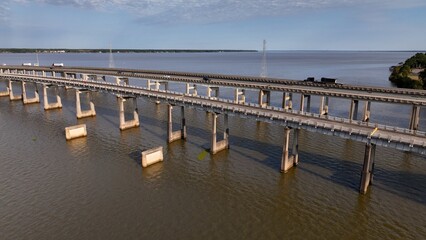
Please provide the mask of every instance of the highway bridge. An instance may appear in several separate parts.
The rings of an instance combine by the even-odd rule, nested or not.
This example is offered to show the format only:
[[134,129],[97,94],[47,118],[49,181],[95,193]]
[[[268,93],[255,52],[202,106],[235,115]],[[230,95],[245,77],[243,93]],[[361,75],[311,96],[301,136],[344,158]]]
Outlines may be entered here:
[[[426,133],[416,130],[418,126],[421,106],[426,104],[425,91],[404,89],[365,87],[335,84],[326,84],[280,79],[197,73],[100,68],[84,68],[70,67],[66,68],[4,66],[0,68],[0,78],[9,82],[6,89],[0,96],[9,96],[10,100],[23,100],[24,104],[41,102],[37,91],[31,100],[26,95],[25,84],[34,83],[43,86],[44,108],[48,110],[62,107],[59,95],[56,103],[48,103],[48,87],[61,86],[76,89],[76,106],[78,118],[96,115],[93,103],[87,112],[82,112],[79,99],[82,92],[93,91],[100,91],[115,94],[119,98],[120,126],[121,130],[139,126],[139,117],[135,99],[139,97],[149,98],[154,102],[168,104],[168,142],[186,138],[185,107],[191,107],[214,113],[210,152],[214,154],[229,147],[229,130],[227,126],[228,115],[254,119],[284,126],[283,155],[281,161],[281,171],[285,172],[298,163],[298,134],[301,129],[312,132],[335,136],[365,143],[365,153],[360,192],[365,193],[371,180],[374,162],[375,145],[398,149],[404,151],[426,154]],[[383,125],[369,122],[370,111],[369,106],[371,101],[384,102],[391,104],[408,104],[412,106],[410,129]],[[348,98],[352,101],[349,118],[341,118],[328,115],[328,97]],[[181,129],[173,132],[171,115],[174,106],[180,106],[182,115]],[[219,115],[224,115],[225,130],[222,141],[217,141],[216,121]],[[271,91],[283,92],[283,105],[279,107],[270,106]],[[318,113],[310,112],[310,95],[321,95],[321,107]],[[133,120],[125,120],[123,102],[132,99],[134,103],[133,110]],[[258,103],[245,102],[244,90],[253,89],[259,91]],[[223,99],[219,94],[219,88],[234,88],[234,99]],[[292,93],[299,93],[302,98],[299,110],[292,109]],[[364,114],[360,120],[355,120],[359,100],[365,101]],[[181,83],[185,91],[181,92],[168,90],[169,82]],[[146,87],[129,85],[129,77],[146,81]],[[208,93],[204,96],[197,95],[197,85],[205,85]],[[18,95],[14,89],[14,82],[20,82],[22,90]],[[292,152],[289,152],[290,131],[294,133]],[[217,92],[213,97],[212,92]],[[114,81],[108,81],[111,77]]]

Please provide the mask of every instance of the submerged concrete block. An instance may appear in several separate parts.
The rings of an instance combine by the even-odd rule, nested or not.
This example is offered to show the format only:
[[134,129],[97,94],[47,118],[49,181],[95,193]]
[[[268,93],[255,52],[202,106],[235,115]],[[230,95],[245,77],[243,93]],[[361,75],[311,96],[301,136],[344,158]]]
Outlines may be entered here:
[[79,124],[81,125],[77,125],[68,127],[65,128],[66,139],[69,140],[81,137],[83,137],[87,136],[86,124]]
[[142,152],[142,165],[143,167],[147,167],[158,162],[163,161],[163,147],[161,146],[159,147],[150,149]]

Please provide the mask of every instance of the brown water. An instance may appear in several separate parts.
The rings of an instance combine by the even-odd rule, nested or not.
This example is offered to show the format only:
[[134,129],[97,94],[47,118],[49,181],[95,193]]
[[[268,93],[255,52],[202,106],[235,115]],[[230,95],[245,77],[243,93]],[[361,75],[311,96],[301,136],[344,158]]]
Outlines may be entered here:
[[[96,107],[97,117],[75,120],[75,91],[59,89],[64,107],[60,110],[44,111],[42,104],[24,105],[20,102],[9,102],[8,98],[0,98],[0,239],[284,239],[426,239],[426,160],[424,156],[404,153],[393,149],[377,147],[374,183],[366,195],[360,195],[358,191],[364,151],[363,143],[302,131],[300,138],[300,164],[285,175],[279,172],[283,138],[283,127],[241,118],[237,116],[229,118],[231,148],[214,156],[208,155],[201,161],[197,157],[210,143],[211,114],[186,108],[188,140],[166,144],[166,106],[153,103],[143,99],[138,100],[141,127],[121,132],[118,128],[118,111],[116,97],[99,92],[92,95]],[[157,146],[164,146],[165,161],[142,170],[140,159],[140,150]],[[88,137],[66,142],[63,128],[78,123],[87,123]],[[376,119],[390,122],[391,111],[377,105],[378,113]],[[334,103],[336,115],[345,114],[339,103]],[[406,115],[397,119],[400,125],[406,125]],[[223,130],[220,118],[219,131]],[[420,126],[425,126],[423,119]]]

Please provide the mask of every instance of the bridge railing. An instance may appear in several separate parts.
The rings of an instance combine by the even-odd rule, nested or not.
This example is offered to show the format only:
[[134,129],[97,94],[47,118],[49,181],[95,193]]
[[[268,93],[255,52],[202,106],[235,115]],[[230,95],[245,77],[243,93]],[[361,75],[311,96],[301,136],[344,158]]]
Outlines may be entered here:
[[[185,102],[202,106],[226,108],[226,106],[218,104],[225,103],[235,105],[230,108],[233,112],[238,111],[246,115],[261,116],[296,122],[303,124],[310,124],[311,121],[315,123],[315,119],[325,119],[331,121],[357,125],[362,127],[371,128],[378,128],[378,130],[384,130],[399,133],[407,134],[415,136],[426,137],[426,133],[421,131],[391,126],[375,123],[352,120],[345,118],[338,117],[309,112],[302,112],[297,110],[285,109],[280,107],[272,106],[261,107],[259,104],[247,102],[242,104],[235,103],[234,100],[215,97],[201,96],[194,96],[175,91],[157,90],[149,89],[145,87],[137,86],[125,86],[109,82],[101,82],[93,80],[82,80],[73,78],[59,77],[55,77],[55,82],[61,81],[62,84],[70,84],[75,86],[77,84],[89,84],[95,88],[102,89],[102,85],[108,85],[108,88],[117,92],[130,93],[136,95],[140,94],[140,90],[151,91],[143,95],[150,97],[165,97],[157,94],[158,93],[164,93],[173,94],[179,96],[168,96],[167,98],[174,101],[182,101],[182,97],[192,97],[190,98],[185,98]],[[278,113],[288,113],[300,116],[314,118],[310,120],[303,120],[285,117]],[[37,78],[42,82],[53,78],[51,77],[47,77],[28,75],[32,78]],[[277,114],[261,112],[263,110],[274,111]],[[238,109],[238,107],[243,107],[258,108],[254,109]],[[210,100],[207,103],[199,100]],[[331,124],[330,129],[334,127]]]

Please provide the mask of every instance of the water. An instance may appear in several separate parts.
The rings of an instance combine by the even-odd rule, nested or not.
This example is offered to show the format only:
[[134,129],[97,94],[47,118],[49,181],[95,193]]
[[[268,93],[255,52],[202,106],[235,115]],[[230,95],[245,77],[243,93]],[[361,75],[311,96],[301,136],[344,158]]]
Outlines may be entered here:
[[[59,89],[64,109],[45,112],[41,104],[27,105],[0,97],[0,239],[283,239],[424,239],[426,235],[426,162],[424,156],[378,147],[373,185],[366,195],[359,195],[358,191],[364,151],[362,143],[302,131],[300,137],[300,164],[285,175],[279,172],[283,138],[283,127],[235,117],[229,119],[231,149],[200,160],[196,156],[209,146],[211,115],[192,109],[186,109],[188,140],[166,144],[166,106],[153,103],[145,99],[138,99],[141,127],[121,132],[118,128],[118,112],[116,97],[102,93],[94,93],[92,97],[98,114],[95,118],[75,120],[75,92]],[[338,77],[341,82],[366,85],[388,86],[388,67],[402,61],[413,54],[404,52],[299,52],[268,52],[268,76],[303,80],[308,76],[323,77]],[[114,54],[114,60],[117,67],[254,75],[259,75],[261,53],[205,53],[180,54]],[[62,61],[65,65],[96,66],[109,66],[108,54],[39,54],[41,66]],[[409,107],[373,104],[373,120],[404,126],[408,124],[408,115],[395,116],[395,107],[403,113],[409,112]],[[140,150],[164,146],[164,162],[141,170]],[[64,136],[64,128],[78,123],[87,123],[88,137],[67,142]],[[0,54],[0,62],[16,65],[36,58],[31,54]],[[347,115],[346,105],[337,100],[331,100],[330,107],[334,115]],[[223,119],[219,117],[219,132],[223,131]],[[424,113],[422,113],[421,129],[425,131]],[[174,122],[178,122],[179,112],[175,111]]]

